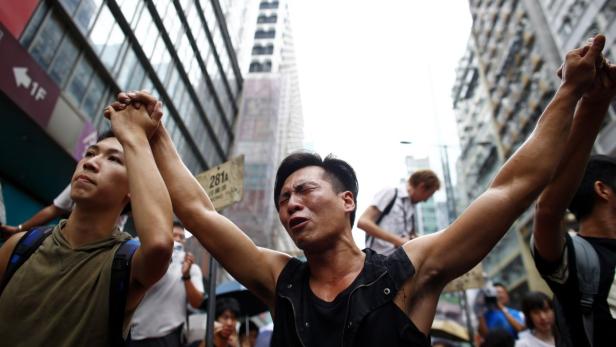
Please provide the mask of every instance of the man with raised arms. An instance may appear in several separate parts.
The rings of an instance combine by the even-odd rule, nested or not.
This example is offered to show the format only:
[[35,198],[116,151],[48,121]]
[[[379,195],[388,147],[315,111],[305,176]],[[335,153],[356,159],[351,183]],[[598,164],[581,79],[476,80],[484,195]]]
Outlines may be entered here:
[[[281,163],[276,176],[274,200],[281,222],[297,246],[304,251],[308,262],[303,262],[286,254],[258,247],[232,222],[216,212],[206,193],[182,163],[167,132],[161,126],[150,142],[158,167],[168,187],[176,214],[185,225],[234,277],[269,305],[274,315],[273,346],[430,346],[429,333],[440,293],[446,284],[474,267],[507,231],[518,216],[525,211],[549,182],[564,153],[564,139],[568,136],[577,102],[594,82],[606,37],[597,36],[591,44],[572,51],[567,55],[562,74],[562,84],[539,120],[535,130],[524,144],[502,167],[487,190],[467,208],[453,224],[437,233],[417,238],[404,244],[388,257],[376,254],[370,250],[361,251],[354,242],[351,231],[355,215],[358,186],[354,171],[345,161],[329,157],[322,160],[319,156],[307,153],[292,154]],[[145,92],[120,94],[114,108],[121,109],[131,102],[143,103],[150,112],[159,110],[153,104],[157,101]],[[351,133],[341,128],[341,140],[353,141]]]

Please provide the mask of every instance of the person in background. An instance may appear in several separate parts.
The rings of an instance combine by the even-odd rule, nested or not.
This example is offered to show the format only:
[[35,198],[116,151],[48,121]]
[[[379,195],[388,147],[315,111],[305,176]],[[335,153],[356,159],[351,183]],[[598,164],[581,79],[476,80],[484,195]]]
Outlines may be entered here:
[[502,328],[497,328],[489,332],[488,332],[480,346],[481,347],[515,347],[515,340],[507,330]]
[[500,283],[495,283],[494,286],[496,297],[494,302],[490,302],[490,297],[486,297],[487,310],[479,318],[479,334],[484,338],[487,336],[488,332],[498,328],[506,330],[511,336],[517,339],[518,333],[524,329],[524,318],[521,312],[512,308],[506,306],[509,302],[509,295],[505,286]]
[[[213,347],[238,347],[237,321],[240,314],[240,307],[239,303],[235,298],[217,298],[216,301],[215,316],[213,340]],[[195,341],[188,346],[192,347],[206,347],[206,343],[205,339],[200,341]]]
[[202,304],[204,288],[201,269],[193,263],[194,259],[192,254],[184,251],[185,237],[185,230],[180,222],[174,221],[173,228],[174,249],[167,272],[146,294],[132,317],[128,347],[142,347],[151,346],[170,347],[182,345],[182,332],[187,313],[187,305],[197,308]]
[[544,292],[532,291],[525,295],[522,302],[522,308],[528,330],[520,333],[520,337],[516,342],[515,347],[555,347],[555,320],[552,300]]
[[418,236],[416,228],[416,205],[429,199],[440,187],[440,181],[433,171],[425,169],[416,171],[409,177],[406,185],[394,188],[387,188],[376,194],[371,204],[363,213],[358,221],[358,227],[366,232],[366,247],[384,255],[388,255],[392,253],[405,242]]
[[[616,94],[616,66],[598,57],[599,68],[594,82],[578,102],[570,135],[562,140],[566,144],[565,155],[551,181],[538,198],[535,210],[531,250],[537,269],[552,291],[558,308],[558,345],[570,344],[576,347],[595,346],[614,346],[616,339],[616,282],[615,278],[616,258],[616,158],[612,156],[590,155],[594,148],[595,140],[614,101]],[[572,237],[562,226],[567,209],[574,214],[579,224],[579,233]],[[589,268],[592,273],[588,274],[578,271],[578,267]],[[584,289],[594,285],[598,286],[588,292]],[[583,256],[575,256],[581,249]]]
[[239,333],[239,337],[240,347],[255,347],[256,343],[259,333],[259,327],[251,320],[243,321],[240,326]]

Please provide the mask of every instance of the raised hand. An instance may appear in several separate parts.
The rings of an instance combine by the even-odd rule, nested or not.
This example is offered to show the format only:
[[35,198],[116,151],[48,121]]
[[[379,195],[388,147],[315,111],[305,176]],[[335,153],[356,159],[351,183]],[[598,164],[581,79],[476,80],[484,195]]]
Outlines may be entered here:
[[558,76],[562,78],[562,82],[563,86],[567,86],[573,89],[576,94],[581,95],[590,90],[598,74],[602,67],[603,57],[601,52],[605,44],[605,36],[601,35],[597,35],[589,43],[582,47],[572,50],[566,55],[565,62],[558,71]]
[[182,271],[182,276],[189,276],[191,267],[194,262],[194,257],[191,252],[186,252],[184,262],[183,260],[181,272]]
[[594,102],[605,102],[609,103],[616,95],[616,65],[611,63],[605,59],[604,59],[593,83],[589,90],[584,95],[584,99],[589,99]]
[[160,124],[162,113],[154,113],[152,117],[146,112],[145,108],[142,107],[138,109],[132,105],[129,105],[118,111],[112,106],[108,106],[105,110],[105,115],[111,122],[112,131],[121,143],[124,143],[132,139],[137,136],[143,135],[149,139],[155,132]]
[[[132,105],[139,110],[144,105],[148,114],[152,117],[162,117],[162,103],[145,90],[138,91],[120,92],[117,96],[117,101],[111,104],[111,107],[117,111],[125,109],[128,105]],[[104,114],[107,118],[107,109]]]

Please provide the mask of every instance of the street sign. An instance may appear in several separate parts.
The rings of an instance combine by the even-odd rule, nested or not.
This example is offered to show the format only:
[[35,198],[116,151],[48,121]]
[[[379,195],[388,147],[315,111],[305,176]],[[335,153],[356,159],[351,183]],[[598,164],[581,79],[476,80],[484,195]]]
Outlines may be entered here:
[[243,196],[244,164],[244,154],[197,175],[196,178],[201,185],[206,191],[216,210],[219,211],[241,200]]
[[450,282],[445,288],[442,292],[451,292],[458,291],[475,288],[483,288],[484,284],[483,270],[480,262],[479,264],[465,274]]
[[11,34],[1,22],[0,24],[0,52],[4,52],[0,57],[0,89],[22,110],[31,118],[37,122],[41,127],[45,128],[48,123],[55,105],[61,91],[56,84]]

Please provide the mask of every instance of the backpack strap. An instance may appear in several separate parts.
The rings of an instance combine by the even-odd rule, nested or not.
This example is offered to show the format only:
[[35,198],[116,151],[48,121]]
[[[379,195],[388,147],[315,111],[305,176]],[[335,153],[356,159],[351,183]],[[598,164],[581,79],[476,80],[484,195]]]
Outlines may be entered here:
[[[375,224],[379,225],[382,220],[391,210],[394,204],[397,197],[397,190],[395,187],[394,191],[394,195],[390,202],[387,205],[378,218],[375,222]],[[365,243],[366,247],[371,248],[374,241],[375,237],[370,235],[366,234]]]
[[12,277],[18,270],[40,246],[45,239],[52,233],[54,226],[41,226],[27,231],[17,243],[14,248],[6,268],[1,282],[0,283],[0,296],[4,289]]
[[132,257],[139,246],[139,242],[135,239],[131,239],[123,242],[117,250],[114,256],[112,265],[110,286],[109,303],[109,324],[108,324],[111,346],[124,346],[125,342],[123,336],[123,326],[130,279],[130,272]]
[[588,241],[578,235],[572,237],[575,254],[578,285],[579,290],[581,295],[579,305],[581,309],[583,323],[586,336],[590,346],[593,347],[594,327],[593,305],[595,296],[598,292],[599,288],[600,272],[600,265],[598,255],[596,251]]

